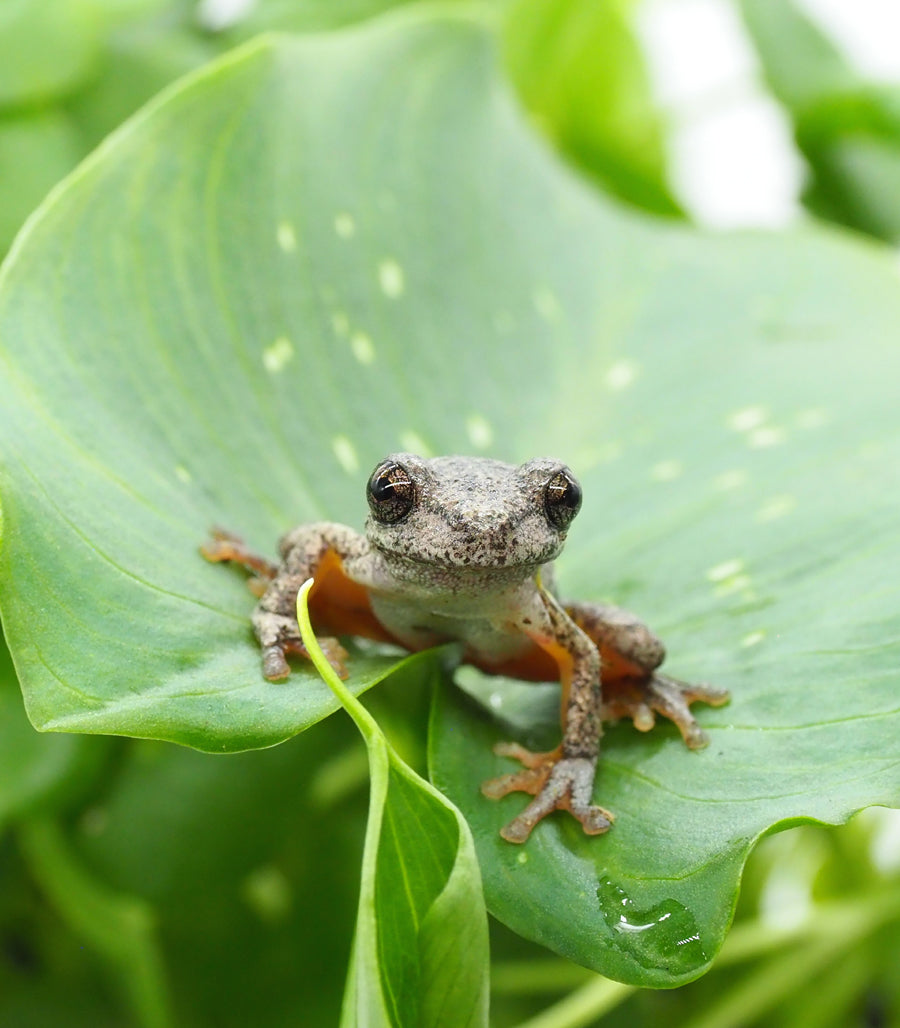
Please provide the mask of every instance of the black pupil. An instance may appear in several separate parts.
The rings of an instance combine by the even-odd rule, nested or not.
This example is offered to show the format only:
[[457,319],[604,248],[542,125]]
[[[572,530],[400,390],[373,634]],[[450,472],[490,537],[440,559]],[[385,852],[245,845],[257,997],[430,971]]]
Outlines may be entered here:
[[551,482],[548,491],[548,500],[555,506],[564,506],[571,509],[579,505],[580,499],[580,489],[574,482],[563,476],[559,476]]
[[389,472],[384,472],[372,482],[371,491],[374,500],[382,502],[388,500],[393,496],[397,483],[391,479]]
[[550,524],[560,531],[565,531],[580,509],[582,494],[580,486],[570,475],[563,472],[559,472],[550,479],[545,488],[544,498],[546,515]]
[[391,524],[398,523],[409,514],[415,502],[415,488],[408,472],[402,466],[392,463],[387,463],[375,471],[369,481],[367,490],[370,509],[376,520],[383,524]]

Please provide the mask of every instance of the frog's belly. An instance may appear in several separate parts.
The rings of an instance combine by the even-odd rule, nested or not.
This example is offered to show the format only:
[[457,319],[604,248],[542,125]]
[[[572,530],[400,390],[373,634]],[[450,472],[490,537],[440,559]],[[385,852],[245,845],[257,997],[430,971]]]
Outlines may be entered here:
[[459,641],[465,645],[470,659],[487,666],[502,664],[524,654],[533,648],[533,643],[525,634],[512,625],[475,613],[431,611],[420,606],[371,595],[370,600],[373,612],[381,624],[402,644],[412,650],[419,650],[448,641]]

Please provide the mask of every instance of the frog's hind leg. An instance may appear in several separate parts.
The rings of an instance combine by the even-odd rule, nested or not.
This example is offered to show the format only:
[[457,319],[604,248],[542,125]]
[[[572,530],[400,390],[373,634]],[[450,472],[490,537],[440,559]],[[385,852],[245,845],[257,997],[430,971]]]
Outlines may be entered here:
[[278,571],[278,566],[265,558],[249,551],[244,542],[239,536],[215,527],[211,532],[211,540],[202,546],[200,552],[210,562],[232,562],[240,565],[252,574],[247,583],[249,589],[255,596],[262,596],[269,584],[275,577]]
[[613,680],[605,694],[602,713],[605,719],[614,720],[624,717],[631,717],[636,728],[644,732],[654,728],[657,713],[667,718],[677,726],[686,745],[692,749],[700,749],[708,744],[709,738],[697,722],[689,707],[692,702],[703,702],[717,707],[729,702],[729,691],[703,683],[691,684],[658,673],[645,678]]
[[665,650],[659,639],[635,616],[615,606],[591,603],[570,603],[564,607],[574,621],[597,645],[601,655],[602,703],[602,718],[607,721],[629,716],[638,730],[647,731],[654,727],[657,713],[671,720],[678,728],[686,745],[693,749],[703,748],[709,739],[697,722],[690,708],[692,702],[703,702],[717,707],[729,701],[729,692],[704,683],[690,684],[657,672],[665,657]]

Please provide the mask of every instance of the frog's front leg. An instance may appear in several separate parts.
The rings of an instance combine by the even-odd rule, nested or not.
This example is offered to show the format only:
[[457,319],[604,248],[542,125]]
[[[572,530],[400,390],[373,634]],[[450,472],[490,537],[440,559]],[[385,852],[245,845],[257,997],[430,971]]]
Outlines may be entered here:
[[494,752],[520,760],[525,769],[482,783],[483,794],[497,799],[513,791],[523,791],[536,797],[522,813],[500,831],[508,842],[523,843],[536,824],[556,809],[565,809],[580,821],[587,834],[600,834],[610,827],[613,817],[607,810],[591,803],[601,735],[600,662],[596,645],[571,619],[550,595],[542,591],[536,594],[536,609],[520,617],[519,626],[540,648],[552,655],[560,670],[564,734],[561,746],[549,753],[534,754],[515,744],[499,744]]
[[[279,543],[281,564],[277,566],[248,552],[236,537],[220,532],[200,551],[211,561],[235,561],[252,571],[265,586],[258,594],[261,598],[250,619],[262,650],[263,673],[272,681],[285,679],[291,672],[285,656],[292,653],[309,656],[301,640],[296,615],[296,598],[300,587],[308,578],[314,578],[316,583],[310,597],[310,607],[324,609],[326,622],[336,631],[357,631],[357,621],[370,614],[363,590],[354,577],[355,572],[363,574],[369,547],[366,540],[347,526],[324,522],[300,526],[283,536]],[[342,676],[347,676],[343,663],[346,653],[336,639],[326,637],[319,640],[328,660]]]
[[252,574],[247,584],[254,595],[261,596],[278,571],[278,566],[267,559],[249,550],[241,537],[220,528],[214,528],[211,532],[211,540],[202,546],[200,552],[209,562],[226,562],[237,563]]
[[718,706],[728,702],[729,692],[704,684],[691,684],[657,673],[665,657],[664,646],[645,624],[629,612],[607,604],[578,602],[565,604],[565,609],[577,625],[596,643],[601,655],[603,683],[602,720],[631,717],[637,729],[648,732],[654,725],[657,712],[671,720],[678,728],[686,744],[693,749],[704,747],[709,740],[690,710],[690,704],[699,701]]

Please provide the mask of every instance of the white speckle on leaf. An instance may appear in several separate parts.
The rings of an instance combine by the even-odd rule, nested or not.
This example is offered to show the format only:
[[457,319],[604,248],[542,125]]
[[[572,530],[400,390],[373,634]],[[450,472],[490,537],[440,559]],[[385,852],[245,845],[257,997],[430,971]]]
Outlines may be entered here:
[[738,558],[733,558],[716,564],[707,571],[706,576],[709,581],[714,583],[718,583],[734,577],[741,574],[744,570],[744,563],[742,559]]
[[743,574],[738,574],[731,577],[727,578],[715,585],[714,591],[714,595],[718,597],[723,597],[738,592],[743,592],[748,599],[752,594],[752,583],[749,575]]
[[532,298],[537,313],[546,321],[550,322],[556,320],[560,313],[560,305],[557,297],[549,287],[541,286],[535,289]]
[[759,644],[765,639],[766,635],[765,630],[759,629],[748,633],[740,639],[740,646],[743,648],[750,648]]
[[350,341],[352,352],[359,363],[365,365],[371,365],[375,359],[375,349],[371,337],[366,333],[362,331],[357,331],[352,336]]
[[797,502],[795,497],[787,494],[772,497],[765,502],[758,510],[756,514],[756,520],[760,522],[769,522],[782,517],[791,512],[795,507]]
[[292,253],[296,251],[297,247],[297,238],[295,229],[292,223],[286,220],[284,220],[278,223],[276,235],[277,242],[282,251],[286,253]]
[[489,697],[489,703],[492,709],[496,710],[501,708],[503,704],[503,697],[501,693],[497,692],[492,692]]
[[378,270],[378,281],[383,292],[389,299],[397,299],[405,292],[405,275],[402,267],[398,262],[390,258],[386,258],[379,263]]
[[729,427],[738,432],[748,432],[758,428],[767,420],[768,414],[766,408],[760,405],[755,405],[743,408],[733,413],[728,420]]
[[349,438],[343,435],[338,435],[333,438],[332,443],[332,449],[335,456],[342,467],[348,474],[355,474],[359,469],[359,460],[355,448]]
[[424,457],[429,457],[432,453],[432,449],[418,433],[413,430],[406,430],[400,434],[400,440],[401,448],[406,452],[414,453]]
[[604,376],[605,385],[612,391],[620,391],[633,384],[638,372],[638,367],[635,362],[625,359],[621,359],[612,364]]
[[523,847],[517,855],[516,859],[518,864],[523,865],[529,862],[529,854]]
[[346,314],[342,311],[337,311],[332,314],[331,322],[334,333],[339,336],[346,336],[349,330],[349,320]]
[[192,481],[192,476],[189,470],[183,465],[178,464],[175,469],[175,476],[182,484],[190,484]]
[[285,336],[280,336],[271,344],[263,350],[262,358],[265,369],[272,374],[278,373],[287,365],[294,355],[294,349],[290,340]]
[[466,430],[469,438],[472,445],[478,449],[485,449],[489,447],[493,441],[493,429],[489,422],[481,414],[473,414],[466,420]]
[[796,417],[796,423],[799,428],[808,430],[821,427],[828,423],[829,418],[827,412],[821,408],[809,408],[798,413]]
[[681,462],[673,459],[669,459],[658,463],[651,468],[650,475],[654,481],[665,482],[674,480],[681,476],[684,470]]
[[354,219],[348,212],[340,212],[335,216],[334,223],[334,229],[338,236],[344,239],[348,239],[354,236],[356,231],[356,224]]
[[756,449],[767,448],[781,444],[785,438],[785,433],[782,428],[775,426],[760,426],[750,432],[747,438],[747,442],[750,447]]
[[732,469],[717,476],[714,481],[714,485],[717,490],[724,491],[728,491],[738,488],[746,483],[749,477],[747,472],[742,469]]

